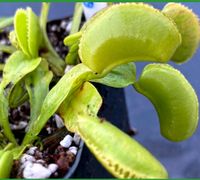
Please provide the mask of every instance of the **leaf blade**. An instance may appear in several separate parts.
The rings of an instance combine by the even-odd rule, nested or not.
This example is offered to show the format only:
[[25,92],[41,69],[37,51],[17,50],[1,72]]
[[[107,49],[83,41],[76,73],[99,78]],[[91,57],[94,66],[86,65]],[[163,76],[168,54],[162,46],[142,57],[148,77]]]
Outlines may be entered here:
[[118,88],[123,88],[134,83],[136,79],[136,68],[135,64],[131,63],[126,64],[122,65],[116,67],[109,72],[105,77],[98,79],[93,79],[90,81],[106,85],[111,87]]

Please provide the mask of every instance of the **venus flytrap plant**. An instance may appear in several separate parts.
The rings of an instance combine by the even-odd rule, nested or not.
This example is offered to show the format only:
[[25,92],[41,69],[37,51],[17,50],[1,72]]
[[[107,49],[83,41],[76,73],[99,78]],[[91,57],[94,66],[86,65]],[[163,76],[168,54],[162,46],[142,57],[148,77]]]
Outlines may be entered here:
[[[194,132],[198,123],[198,99],[192,87],[182,74],[169,65],[163,64],[151,64],[145,67],[140,78],[136,81],[136,67],[131,62],[143,61],[165,63],[175,57],[180,63],[192,56],[198,45],[200,32],[196,17],[191,11],[180,5],[167,5],[162,12],[148,5],[132,3],[114,5],[104,9],[91,18],[78,32],[67,37],[63,42],[71,48],[67,58],[75,62],[78,54],[82,63],[76,65],[62,77],[49,92],[49,84],[53,76],[49,66],[55,75],[61,75],[63,70],[63,63],[57,63],[53,62],[58,58],[48,40],[45,28],[49,8],[49,4],[44,3],[40,21],[30,8],[26,10],[18,10],[14,20],[14,31],[11,35],[12,42],[18,50],[10,56],[4,68],[3,78],[0,87],[0,117],[0,123],[3,128],[4,135],[16,146],[5,149],[1,153],[11,153],[16,160],[24,150],[26,146],[32,144],[48,120],[53,114],[57,113],[63,118],[65,125],[70,131],[78,133],[92,152],[110,173],[119,178],[164,178],[168,176],[164,167],[147,150],[134,140],[106,121],[96,116],[102,103],[102,99],[97,90],[88,81],[101,83],[110,86],[120,88],[132,84],[138,92],[149,98],[154,105],[158,113],[160,121],[161,133],[164,137],[172,141],[181,141],[190,137]],[[21,146],[17,146],[12,132],[9,127],[8,114],[8,106],[15,107],[29,98],[31,109],[31,119],[24,139]],[[190,42],[187,34],[188,24],[183,22],[182,18],[192,22],[189,27],[196,30],[190,33],[194,41]],[[11,156],[0,156],[0,173],[6,160],[12,161]],[[6,177],[8,174],[0,174],[0,177]],[[49,52],[41,53],[44,48]],[[181,15],[179,11],[186,12]],[[10,166],[6,169],[9,171]]]
[[[25,138],[24,144],[32,142],[48,119],[52,115],[56,112],[62,116],[68,129],[79,134],[100,162],[116,177],[137,177],[135,178],[156,177],[164,178],[168,175],[165,170],[155,159],[140,146],[111,125],[105,122],[101,123],[95,115],[101,100],[98,100],[98,95],[94,95],[96,91],[88,85],[83,86],[83,83],[87,81],[98,81],[114,87],[124,87],[130,83],[115,84],[117,79],[121,83],[119,74],[123,74],[127,66],[133,76],[131,84],[133,84],[138,91],[151,99],[155,106],[159,114],[162,134],[167,138],[174,141],[178,141],[183,140],[191,136],[196,128],[198,120],[198,101],[195,93],[190,85],[181,73],[166,65],[151,65],[153,73],[147,75],[147,81],[142,82],[146,74],[146,68],[140,79],[135,84],[134,71],[131,66],[121,65],[131,61],[148,59],[157,62],[168,62],[180,45],[182,37],[173,21],[162,13],[146,5],[140,4],[121,4],[106,9],[99,13],[94,17],[83,27],[81,31],[66,38],[64,42],[72,47],[75,43],[76,51],[78,46],[80,58],[83,63],[76,66],[67,73],[61,79],[48,94],[45,99],[42,107],[41,114],[30,129]],[[123,145],[127,148],[134,149],[136,154],[130,157],[126,157],[126,152],[121,158],[117,154],[122,151]],[[149,88],[152,82],[158,88],[156,92],[151,92]],[[117,148],[113,149],[113,146],[120,138],[124,144],[118,144]],[[83,93],[81,99],[79,99],[79,93],[84,92],[84,86],[88,87],[87,93]],[[159,79],[158,74],[162,76],[166,79],[166,83]],[[174,94],[175,87],[179,87],[182,93],[178,92]],[[111,52],[109,46],[115,46],[116,52]],[[121,29],[110,29],[110,23],[113,23],[111,27],[121,27]],[[154,31],[158,31],[161,35],[155,37]],[[186,98],[189,106],[183,104]],[[98,134],[99,138],[94,138],[94,134]],[[123,30],[124,29],[130,33],[126,34]],[[173,97],[178,96],[177,102]],[[114,69],[110,71],[114,66],[119,66]],[[166,109],[169,115],[164,114]],[[168,86],[172,86],[170,90],[167,89]],[[92,97],[96,98],[94,104]],[[184,112],[188,116],[181,115]],[[124,19],[128,19],[125,24]],[[69,85],[64,83],[69,81]],[[137,52],[133,51],[137,48]],[[174,119],[166,119],[172,117]],[[111,32],[112,37],[108,32]],[[119,73],[114,73],[118,70]],[[189,121],[192,117],[192,122]],[[179,129],[181,125],[182,129]],[[96,35],[101,34],[101,36]]]

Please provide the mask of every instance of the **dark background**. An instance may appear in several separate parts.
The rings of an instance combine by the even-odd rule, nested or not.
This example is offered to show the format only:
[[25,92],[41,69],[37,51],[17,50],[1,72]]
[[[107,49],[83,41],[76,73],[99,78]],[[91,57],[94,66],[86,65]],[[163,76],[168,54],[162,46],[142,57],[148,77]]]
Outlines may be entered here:
[[[167,169],[169,173],[171,178],[200,178],[200,128],[198,128],[194,136],[186,141],[179,143],[173,143],[168,141],[161,136],[159,132],[159,127],[158,118],[153,106],[145,97],[137,93],[131,86],[125,89],[128,112],[129,117],[131,126],[136,128],[140,132],[134,137],[157,157],[164,165]],[[200,48],[191,60],[186,63],[182,65],[177,65],[170,63],[175,67],[181,71],[193,86],[196,91],[198,96],[200,97]],[[36,13],[39,13],[41,3],[0,3],[0,16],[12,16],[17,8],[22,7],[31,6]],[[74,5],[74,3],[52,3],[50,12],[49,19],[54,19],[64,17],[72,14]],[[200,3],[182,3],[190,8],[197,14],[200,16]],[[141,71],[145,65],[145,63],[137,63],[137,74],[139,75]],[[150,3],[156,8],[161,9],[166,3]]]

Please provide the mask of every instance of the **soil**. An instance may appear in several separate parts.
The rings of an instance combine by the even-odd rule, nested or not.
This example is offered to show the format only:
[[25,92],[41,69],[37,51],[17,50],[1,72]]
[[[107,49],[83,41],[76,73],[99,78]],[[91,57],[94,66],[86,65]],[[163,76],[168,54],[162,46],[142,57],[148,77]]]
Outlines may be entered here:
[[[8,34],[9,36],[8,29],[4,29],[6,30],[2,32],[0,32],[0,43],[3,45],[10,45],[10,41],[8,39]],[[6,58],[10,55],[8,53],[0,52],[0,63],[5,63]]]

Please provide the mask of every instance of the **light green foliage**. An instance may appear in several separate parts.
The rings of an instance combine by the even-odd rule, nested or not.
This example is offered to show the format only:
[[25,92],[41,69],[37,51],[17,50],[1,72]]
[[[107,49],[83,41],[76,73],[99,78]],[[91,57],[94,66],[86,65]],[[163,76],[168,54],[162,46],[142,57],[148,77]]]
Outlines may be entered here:
[[[65,124],[68,129],[73,132],[77,132],[77,115],[80,113],[88,114],[91,116],[96,116],[102,104],[102,99],[100,95],[94,86],[88,82],[84,83],[81,88],[80,86],[75,93],[74,91],[74,98],[69,100],[66,99],[60,106],[58,110],[58,112],[63,119],[65,120]],[[86,92],[90,92],[91,93],[86,93]]]
[[1,30],[7,27],[12,25],[13,23],[13,17],[2,17],[4,18],[0,18],[0,30]]
[[[81,21],[83,10],[83,8],[82,3],[76,3],[75,6],[73,18],[72,24],[70,32],[70,34],[73,34],[78,32],[80,27]],[[78,54],[78,47],[79,41],[75,42],[72,46],[70,46],[68,55],[66,56],[66,60],[65,58],[67,64],[73,65],[77,64],[78,60],[77,62]]]
[[30,59],[20,51],[17,51],[11,55],[7,61],[4,68],[3,73],[3,78],[1,83],[4,88],[10,83],[12,85],[16,84],[20,80],[26,75],[31,72],[40,64],[42,58]]
[[136,79],[136,68],[135,64],[131,63],[126,64],[120,65],[112,69],[107,75],[102,78],[98,79],[93,79],[90,81],[100,83],[108,86],[117,88],[121,88],[125,87],[134,83]]
[[12,168],[13,160],[13,156],[11,152],[12,151],[0,151],[0,178],[9,178],[10,173]]
[[66,107],[66,104],[61,106],[58,111],[65,121],[65,126],[72,131],[78,133],[87,145],[91,151],[110,173],[119,178],[167,178],[167,173],[163,166],[146,150],[141,145],[124,133],[109,123],[104,120],[100,119],[96,116],[101,105],[102,101],[101,97],[95,87],[88,83],[85,83],[81,89],[76,93],[74,97]]
[[15,160],[18,160],[21,156],[28,146],[30,146],[30,144],[28,144],[24,145],[18,146],[12,149],[11,152],[13,156],[14,161]]
[[17,144],[17,143],[13,134],[10,128],[10,126],[8,118],[8,110],[9,106],[8,105],[8,101],[4,94],[5,94],[3,89],[1,87],[0,90],[0,126],[1,126],[3,130],[3,134],[7,137],[9,141],[15,143],[13,144]]
[[192,57],[198,47],[200,39],[200,25],[198,17],[189,9],[183,5],[176,3],[169,3],[163,8],[162,12],[169,17],[174,21],[180,33],[182,38],[182,42],[181,44],[176,51],[172,58],[172,60],[176,62],[177,63],[182,63]]
[[77,33],[72,34],[68,36],[64,39],[64,44],[67,46],[69,46],[69,51],[65,59],[68,65],[69,64],[73,65],[77,62],[78,54],[78,50],[79,46],[80,38],[82,34],[81,32],[77,32]]
[[26,90],[24,81],[23,79],[17,83],[16,84],[10,91],[8,99],[9,101],[9,106],[12,108],[16,108],[21,105],[28,100],[28,94]]
[[9,46],[0,44],[0,51],[5,52],[11,54],[15,52],[16,50],[16,48],[12,46]]
[[51,69],[54,73],[56,76],[62,76],[64,72],[65,64],[63,60],[58,57],[57,57],[53,55],[52,54],[51,52],[47,52],[47,53],[42,54],[42,56],[45,60],[46,58],[48,62],[50,67],[51,67]]
[[179,71],[168,65],[162,64],[151,64],[145,67],[140,78],[134,85],[137,91],[149,98],[154,105],[159,116],[161,133],[164,137],[172,141],[181,141],[186,139],[192,135],[197,128],[198,120],[198,112],[199,114],[198,105],[198,99],[195,92],[192,87],[182,74]]
[[83,64],[79,64],[72,69],[60,79],[58,83],[53,87],[47,95],[45,99],[41,108],[41,112],[37,119],[33,122],[29,128],[29,130],[26,134],[23,144],[31,143],[34,139],[39,133],[46,123],[49,118],[56,112],[58,108],[61,104],[66,98],[68,99],[73,98],[71,96],[83,83],[84,82],[90,79],[94,76],[94,73],[88,68],[84,65]]
[[79,54],[81,61],[94,71],[99,73],[111,70],[115,66],[133,61],[145,61],[168,62],[181,42],[181,37],[174,23],[159,11],[150,6],[144,4],[126,3],[111,6],[89,23],[87,25],[81,36],[79,48]]
[[26,10],[22,9],[17,10],[17,11],[14,18],[14,24],[15,34],[17,38],[17,42],[19,43],[19,46],[23,52],[25,54],[29,57],[31,58],[35,58],[38,57],[38,51],[42,41],[41,31],[38,18],[33,12],[31,9],[32,8],[27,8]]
[[48,64],[44,59],[39,66],[38,65],[37,69],[30,74],[28,76],[25,81],[27,90],[29,95],[30,107],[31,111],[30,118],[29,126],[36,120],[40,113],[43,102],[46,96],[49,91],[49,85],[51,81],[53,76],[52,72],[48,70]]
[[77,121],[78,131],[81,136],[86,143],[89,148],[96,157],[104,166],[108,171],[116,177],[121,178],[167,178],[167,173],[164,167],[144,148],[138,143],[127,135],[109,123],[105,121],[101,122],[101,120],[97,118],[80,114]]
[[[0,124],[2,128],[3,126],[3,131],[5,135],[9,140],[15,144],[17,144],[13,134],[10,128],[9,122],[8,119],[8,112],[9,108],[8,103],[8,97],[9,97],[13,87],[26,75],[32,71],[39,65],[41,60],[40,58],[34,59],[30,61],[21,51],[17,51],[11,55],[7,61],[4,68],[3,73],[3,78],[0,85],[0,94],[1,98],[0,103],[1,108],[0,113]],[[8,96],[6,94],[7,92]]]

